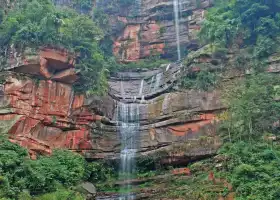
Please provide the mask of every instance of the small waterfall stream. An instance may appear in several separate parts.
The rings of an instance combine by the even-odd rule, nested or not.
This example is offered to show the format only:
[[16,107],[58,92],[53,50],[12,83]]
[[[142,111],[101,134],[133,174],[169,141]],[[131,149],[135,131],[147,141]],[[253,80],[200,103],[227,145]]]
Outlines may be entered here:
[[139,92],[139,96],[142,96],[144,84],[144,79],[142,79]]
[[[135,158],[138,147],[139,127],[140,127],[139,118],[139,104],[126,104],[119,101],[117,108],[117,119],[120,136],[121,144],[120,162],[119,177],[123,182],[124,180],[123,189],[129,191],[132,187],[128,182],[132,177],[135,172]],[[123,196],[119,197],[119,200],[133,200],[134,196],[130,194]]]
[[120,90],[121,88],[121,96],[124,97],[125,93],[123,83],[123,81],[121,81],[120,88],[121,86]]
[[155,82],[153,88],[153,92],[155,92],[159,89],[160,85],[163,75],[163,73],[161,72],[157,74],[156,77]]
[[175,22],[176,36],[177,52],[178,56],[178,60],[181,60],[181,55],[180,38],[180,15],[179,15],[181,11],[182,7],[180,1],[181,0],[173,0],[174,14],[175,18]]
[[141,15],[142,8],[141,10],[142,4],[142,0],[135,0],[135,9],[136,13],[135,14],[139,16]]

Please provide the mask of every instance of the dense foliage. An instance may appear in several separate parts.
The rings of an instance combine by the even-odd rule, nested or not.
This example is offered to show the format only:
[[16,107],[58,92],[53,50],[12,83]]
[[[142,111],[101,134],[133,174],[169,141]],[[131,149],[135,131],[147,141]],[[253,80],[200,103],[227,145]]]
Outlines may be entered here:
[[277,50],[277,44],[279,44],[279,37],[280,25],[279,21],[280,15],[279,13],[280,9],[280,1],[276,0],[227,0],[219,1],[217,0],[215,5],[209,12],[200,32],[200,37],[204,42],[209,43],[209,42],[215,45],[231,48],[243,48],[248,47],[248,51],[252,52],[252,58],[261,59],[269,55]]
[[226,158],[222,163],[223,169],[217,172],[232,183],[238,199],[243,200],[247,200],[251,199],[258,200],[265,199],[272,200],[280,198],[279,187],[279,167],[280,145],[278,140],[279,134],[279,120],[280,102],[275,100],[279,97],[279,79],[276,75],[261,74],[246,78],[243,82],[239,81],[237,86],[230,90],[227,101],[230,108],[224,118],[221,128],[221,133],[224,137],[225,144],[218,154]]
[[23,52],[27,47],[36,49],[41,46],[52,46],[64,48],[71,52],[75,53],[78,57],[76,67],[77,70],[80,74],[81,80],[75,85],[76,91],[100,92],[104,91],[104,80],[106,77],[106,73],[103,54],[99,46],[99,42],[103,37],[103,32],[96,24],[89,15],[78,14],[75,10],[64,8],[56,8],[53,3],[48,0],[25,0],[18,3],[8,14],[0,25],[0,56],[2,57],[2,61],[5,60],[12,45],[18,52]]
[[37,160],[30,160],[28,157],[27,151],[23,148],[15,144],[10,143],[9,141],[2,137],[1,136],[0,145],[0,169],[1,173],[0,180],[0,197],[8,197],[12,199],[17,197],[24,190],[26,190],[32,194],[36,195],[48,192],[54,191],[61,185],[67,187],[77,184],[84,178],[86,164],[82,156],[68,151],[59,150],[55,151],[52,157],[41,157]]
[[217,75],[213,72],[203,71],[201,71],[197,73],[195,72],[191,72],[187,73],[187,75],[182,77],[179,84],[181,85],[179,86],[185,88],[190,89],[194,89],[208,91],[214,89],[216,85],[217,81]]
[[276,122],[280,119],[280,103],[275,100],[279,94],[279,88],[280,82],[278,77],[270,74],[260,74],[258,75],[253,75],[252,77],[248,77],[243,83],[240,80],[237,85],[229,91],[227,98],[230,108],[228,112],[228,123],[224,124],[228,130],[225,132],[231,132],[236,137],[232,139],[257,139],[261,137],[264,133],[278,133],[278,127]]
[[264,141],[262,142],[260,141],[250,143],[243,141],[232,144],[228,144],[223,147],[219,154],[231,158],[223,165],[227,170],[220,172],[221,176],[225,177],[232,183],[237,195],[238,199],[243,200],[275,200],[280,198],[279,187],[280,160],[279,159],[280,154],[279,143],[268,143]]
[[[219,133],[225,142],[223,146],[218,153],[219,162],[215,158],[195,163],[191,165],[194,175],[193,182],[199,185],[204,185],[210,171],[214,171],[215,176],[232,184],[237,199],[242,200],[261,200],[265,199],[272,200],[279,199],[279,158],[280,154],[279,131],[280,106],[279,97],[279,88],[280,83],[278,75],[274,75],[262,72],[267,67],[267,62],[268,57],[275,53],[279,52],[278,46],[279,42],[280,25],[279,22],[280,1],[276,0],[237,0],[219,1],[217,0],[214,7],[210,9],[200,32],[200,39],[203,44],[210,44],[211,49],[211,53],[217,53],[216,49],[225,49],[223,62],[220,67],[225,69],[224,74],[228,68],[234,67],[243,72],[247,69],[251,69],[251,75],[247,75],[235,81],[231,80],[231,84],[224,82],[223,89],[224,100],[229,109],[220,115],[221,123]],[[182,86],[189,88],[202,89],[207,90],[209,86],[216,87],[216,79],[214,73],[205,71],[190,73],[183,77],[181,81]],[[201,196],[212,194],[208,191],[204,192],[201,188],[194,191]],[[181,193],[176,193],[177,197],[182,197],[188,191],[182,188]],[[209,51],[205,51],[199,55],[209,56],[208,58],[214,57]],[[224,195],[228,194],[228,188],[223,188],[220,193]],[[213,197],[207,196],[207,199],[218,199],[217,194],[212,193]],[[190,65],[197,66],[194,60]],[[201,175],[204,179],[198,180]],[[194,169],[200,166],[198,170]],[[227,53],[235,53],[230,55]]]
[[31,160],[28,155],[27,150],[19,146],[8,141],[5,137],[0,137],[0,198],[11,199],[31,199],[30,195],[34,196],[34,199],[52,199],[65,200],[69,197],[74,200],[83,199],[81,194],[74,190],[66,189],[76,185],[83,181],[89,181],[95,184],[101,182],[110,178],[112,171],[109,167],[104,167],[103,164],[94,162],[88,163],[85,160],[81,155],[65,150],[54,150],[52,157],[41,156],[36,160]]

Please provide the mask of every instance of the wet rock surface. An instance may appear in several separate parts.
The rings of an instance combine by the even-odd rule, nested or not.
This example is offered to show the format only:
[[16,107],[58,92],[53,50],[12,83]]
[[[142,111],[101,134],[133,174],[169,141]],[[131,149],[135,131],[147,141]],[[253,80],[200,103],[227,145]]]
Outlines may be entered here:
[[[11,141],[15,142],[29,149],[31,157],[35,159],[37,153],[50,154],[53,148],[65,148],[80,152],[90,159],[119,159],[120,147],[120,139],[118,123],[116,116],[119,102],[124,102],[130,104],[138,104],[140,129],[137,138],[138,149],[139,155],[153,154],[159,151],[168,152],[162,162],[189,162],[194,157],[214,154],[220,143],[216,135],[216,126],[218,119],[216,114],[225,108],[220,101],[221,92],[217,91],[207,92],[192,90],[177,91],[172,89],[182,71],[182,63],[176,63],[165,65],[160,68],[150,71],[120,72],[109,80],[110,87],[109,94],[103,97],[93,96],[87,98],[83,95],[76,95],[72,89],[71,83],[76,81],[76,76],[67,76],[61,79],[57,78],[58,74],[49,76],[38,70],[36,75],[29,69],[30,65],[30,61],[18,62],[1,75],[6,79],[2,87],[0,118],[5,124],[4,129],[9,132]],[[75,60],[64,59],[67,54],[54,50],[47,50],[41,50],[38,54],[33,56],[39,58],[32,61],[32,68],[37,69],[47,69],[56,68],[66,72],[74,68]],[[177,144],[182,145],[187,144],[183,151],[172,151]],[[199,138],[208,137],[208,143],[203,143]],[[21,68],[20,72],[14,71]]]
[[[120,8],[118,11],[110,13],[112,26],[118,27],[121,23],[123,28],[122,28],[114,39],[114,45],[113,50],[115,55],[123,61],[127,62],[136,61],[156,53],[160,54],[164,57],[174,58],[176,54],[176,38],[173,8],[173,0],[142,0],[140,5],[138,5],[138,10],[136,15],[131,13],[127,10]],[[210,7],[212,3],[212,0],[203,0],[198,4],[196,0],[185,0],[180,3],[181,16],[180,21],[180,40],[181,46],[189,50],[196,50],[199,46],[196,40],[196,35],[205,16],[206,8]],[[107,3],[99,3],[98,6],[102,8],[106,7]]]
[[[139,117],[140,129],[137,139],[139,155],[148,155],[163,151],[167,153],[161,162],[187,162],[196,157],[214,154],[220,143],[216,135],[217,113],[226,108],[220,102],[221,91],[206,92],[195,90],[185,90],[177,91],[175,85],[184,72],[184,66],[180,63],[174,63],[158,66],[151,70],[145,69],[115,73],[109,80],[109,90],[108,95],[103,97],[78,95],[73,91],[72,86],[79,78],[75,71],[75,55],[61,49],[43,48],[38,51],[29,50],[20,54],[12,50],[8,63],[2,75],[5,80],[1,88],[1,107],[0,112],[1,128],[10,133],[10,140],[28,148],[31,157],[35,159],[37,154],[50,154],[54,148],[67,148],[81,153],[90,159],[114,159],[119,158],[120,146],[119,124],[116,117],[117,109],[119,102],[130,104],[139,104]],[[118,22],[122,22],[124,28],[114,37],[114,53],[124,61],[129,62],[148,57],[155,51],[169,58],[176,48],[176,43],[173,10],[173,2],[169,0],[142,0],[140,14],[131,18],[129,12],[121,9],[116,12],[109,12],[113,26]],[[205,15],[205,9],[211,5],[211,1],[207,0],[201,1],[199,8],[195,0],[184,0],[181,6],[185,17],[181,17],[180,26],[181,45],[193,49],[197,49],[196,34]],[[99,6],[103,6],[111,1],[102,1]],[[202,142],[201,138],[208,139]],[[58,4],[64,3],[58,0]],[[162,14],[160,10],[166,10]]]

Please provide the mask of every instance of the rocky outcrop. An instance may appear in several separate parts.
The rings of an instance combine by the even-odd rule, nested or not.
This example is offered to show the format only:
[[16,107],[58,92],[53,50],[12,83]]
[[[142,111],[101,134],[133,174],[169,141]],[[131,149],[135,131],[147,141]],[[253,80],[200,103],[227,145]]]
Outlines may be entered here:
[[[131,10],[135,10],[135,6],[138,8],[134,13],[129,12],[123,8],[119,8],[119,10],[114,12],[108,9],[110,3],[99,3],[97,6],[104,8],[111,17],[111,22],[113,27],[117,27],[117,31],[114,37],[113,53],[124,62],[136,61],[143,58],[146,58],[154,54],[160,54],[164,57],[172,58],[176,58],[176,34],[174,18],[173,0],[142,0],[139,5],[134,5],[134,8],[130,8]],[[197,49],[199,45],[196,40],[196,35],[205,16],[206,9],[211,5],[212,1],[210,0],[182,0],[180,3],[180,43],[183,52]]]
[[[220,110],[224,109],[220,101],[220,94],[218,91],[212,92],[187,91],[183,92],[175,92],[163,94],[157,98],[146,101],[145,104],[139,104],[140,116],[140,131],[137,143],[139,144],[139,150],[140,154],[145,155],[163,151],[168,153],[166,156],[172,160],[166,160],[163,162],[175,161],[181,162],[183,156],[187,161],[193,157],[211,155],[216,151],[220,144],[219,138],[216,135],[216,125],[218,121],[217,114]],[[116,135],[118,129],[117,124],[113,120],[110,123],[102,124],[94,129],[100,135],[96,137],[96,143],[100,153],[88,154],[88,156],[93,156],[98,158],[103,157],[112,157],[117,158],[120,151],[120,143],[118,134]]]
[[[80,152],[90,159],[114,159],[119,157],[120,149],[120,136],[118,132],[117,111],[121,101],[132,106],[138,106],[140,128],[137,143],[139,147],[139,155],[153,154],[163,152],[164,156],[163,163],[174,162],[186,162],[195,157],[213,154],[220,145],[219,139],[216,135],[215,124],[219,121],[216,114],[224,108],[220,101],[220,91],[206,92],[191,90],[175,91],[176,82],[182,70],[182,65],[178,63],[169,64],[150,71],[121,72],[112,77],[109,82],[110,88],[109,95],[102,97],[93,96],[86,98],[82,95],[76,95],[72,89],[71,84],[79,78],[74,69],[75,63],[75,57],[65,51],[50,49],[42,49],[31,55],[26,52],[21,55],[14,53],[9,60],[9,66],[2,74],[4,81],[2,89],[0,117],[2,130],[9,132],[11,140],[29,149],[31,156],[35,158],[37,153],[50,154],[54,148],[65,148]],[[72,72],[70,77],[68,71]]]
[[[32,156],[36,153],[50,154],[53,148],[65,148],[80,151],[92,148],[90,136],[91,128],[91,124],[96,121],[101,120],[100,116],[92,114],[84,105],[84,96],[80,95],[75,95],[70,84],[77,80],[77,76],[74,72],[74,59],[65,52],[52,49],[43,49],[36,55],[30,56],[26,55],[10,58],[9,62],[10,64],[6,71],[2,73],[2,80],[5,80],[2,87],[1,107],[0,114],[0,118],[3,123],[4,130],[8,131],[11,141],[15,142],[29,149]],[[72,71],[71,76],[69,75],[68,71]]]
[[[112,113],[108,113],[108,110],[102,113],[106,112],[111,116],[115,116],[111,120],[100,124],[94,129],[94,138],[98,151],[94,154],[89,152],[89,158],[118,158],[120,150],[118,119],[116,115],[118,107],[121,106],[119,102],[125,102],[133,110],[136,106],[139,110],[139,118],[140,126],[139,135],[136,142],[139,146],[139,155],[158,154],[164,154],[162,163],[174,163],[189,162],[191,159],[214,154],[221,144],[219,138],[216,134],[216,126],[219,121],[217,115],[225,108],[220,101],[221,92],[217,90],[210,92],[191,90],[175,91],[176,83],[183,71],[182,63],[174,63],[162,66],[154,70],[146,71],[123,72],[117,73],[115,77],[111,77],[109,82],[110,88],[109,95],[114,99],[115,109],[111,109]],[[97,109],[101,103],[95,102]]]
[[[120,148],[120,138],[117,114],[121,102],[131,107],[135,106],[139,107],[139,117],[140,129],[137,137],[138,151],[139,155],[163,154],[162,163],[174,163],[187,162],[194,158],[212,155],[220,145],[219,139],[216,135],[217,114],[225,108],[220,102],[221,91],[206,92],[195,90],[179,90],[176,83],[183,73],[187,73],[181,63],[174,63],[158,66],[151,70],[144,69],[117,73],[109,79],[109,94],[103,97],[76,95],[72,89],[72,84],[80,79],[75,69],[75,55],[65,50],[50,48],[43,48],[38,51],[28,49],[19,55],[11,46],[11,51],[5,71],[2,75],[4,80],[2,90],[0,116],[2,131],[10,134],[10,140],[30,149],[30,156],[35,158],[37,153],[50,154],[54,148],[65,148],[80,152],[88,159],[112,159],[119,158]],[[127,62],[136,61],[156,53],[166,57],[171,57],[176,47],[173,6],[173,2],[169,0],[142,0],[140,8],[135,16],[131,17],[132,11],[122,8],[113,12],[104,10],[110,15],[113,28],[120,24],[122,28],[114,36],[114,42],[113,49],[116,56]],[[199,6],[195,0],[183,0],[181,6],[180,35],[181,45],[189,49],[198,49],[195,36],[205,15],[205,10],[212,2],[208,0],[200,1]],[[107,4],[116,2],[105,0],[96,4],[105,8]],[[56,2],[61,5],[61,0]]]

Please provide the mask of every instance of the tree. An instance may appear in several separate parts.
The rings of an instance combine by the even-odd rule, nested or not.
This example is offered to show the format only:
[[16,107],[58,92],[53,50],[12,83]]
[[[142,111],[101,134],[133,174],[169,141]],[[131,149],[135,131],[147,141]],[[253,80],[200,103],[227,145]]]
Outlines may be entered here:
[[276,47],[279,42],[278,37],[280,29],[279,17],[280,5],[279,0],[270,0],[266,1],[260,0],[229,0],[225,3],[224,1],[218,1],[214,8],[210,9],[200,31],[200,36],[201,40],[207,43],[211,43],[219,46],[232,48],[233,47],[237,48],[252,47],[255,53],[252,57],[254,59],[264,59],[270,54],[276,51]]
[[272,133],[277,133],[277,128],[275,124],[280,118],[280,103],[274,99],[279,91],[277,89],[280,83],[278,78],[272,75],[268,74],[258,74],[248,78],[243,83],[238,85],[232,92],[231,90],[228,98],[229,106],[229,110],[230,130],[231,134],[237,139],[257,139],[261,137],[265,132]]
[[12,44],[19,52],[23,52],[27,48],[37,49],[41,46],[54,46],[64,48],[78,55],[76,68],[80,75],[80,81],[74,85],[75,90],[81,92],[86,91],[90,93],[98,92],[101,93],[105,91],[98,91],[95,89],[104,88],[103,86],[99,86],[99,76],[103,70],[105,63],[103,54],[99,46],[100,41],[104,35],[102,31],[89,15],[79,14],[74,10],[67,8],[56,8],[50,0],[23,0],[16,4],[12,11],[11,10],[0,25],[0,56],[4,58],[8,56],[8,50]]

